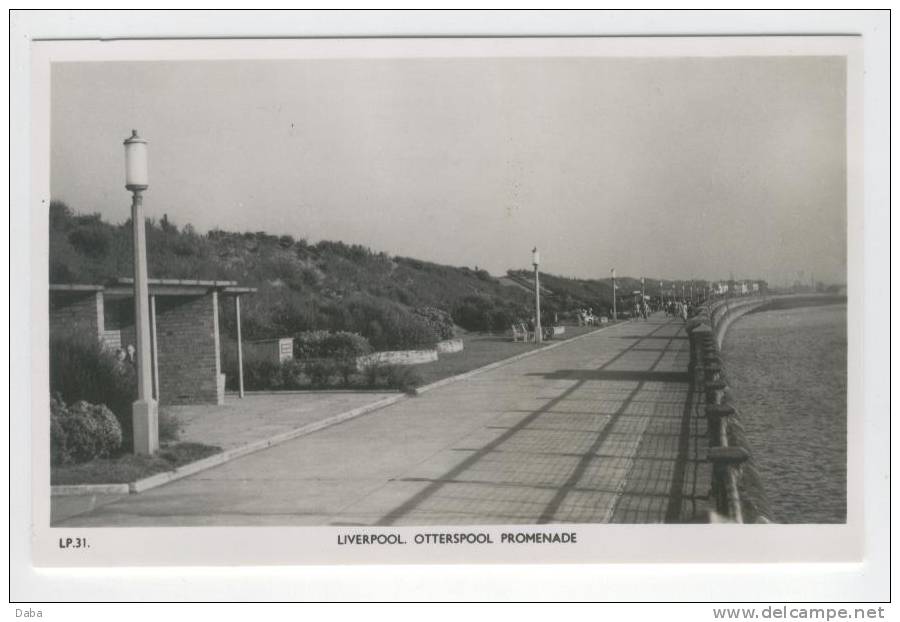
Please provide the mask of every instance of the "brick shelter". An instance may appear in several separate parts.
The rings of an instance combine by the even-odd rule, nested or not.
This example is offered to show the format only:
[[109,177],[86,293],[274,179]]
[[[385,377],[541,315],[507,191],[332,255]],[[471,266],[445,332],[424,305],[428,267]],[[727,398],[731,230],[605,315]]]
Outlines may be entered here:
[[[154,396],[163,404],[207,403],[224,404],[225,378],[221,371],[221,354],[219,324],[219,306],[228,299],[235,305],[240,345],[240,296],[255,291],[255,288],[239,287],[235,281],[210,281],[163,279],[149,279]],[[94,335],[111,349],[123,349],[136,342],[134,329],[133,284],[132,279],[120,278],[106,285],[50,285],[50,333],[74,331]],[[239,376],[243,372],[239,356]]]

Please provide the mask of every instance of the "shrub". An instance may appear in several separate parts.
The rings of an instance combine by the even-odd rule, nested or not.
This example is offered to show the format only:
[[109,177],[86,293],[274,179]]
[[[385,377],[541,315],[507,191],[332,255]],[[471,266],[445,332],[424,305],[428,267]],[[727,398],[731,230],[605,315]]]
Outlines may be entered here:
[[244,385],[247,390],[262,390],[282,388],[283,384],[282,378],[281,367],[278,363],[262,360],[252,360],[244,362]]
[[383,370],[384,380],[387,387],[397,389],[405,393],[415,393],[415,389],[422,384],[422,379],[418,372],[413,368],[409,366],[395,365],[385,365]]
[[51,402],[51,463],[56,465],[85,462],[98,458],[105,458],[114,455],[122,446],[122,430],[116,417],[106,406],[99,404],[91,404],[82,400],[67,408],[63,402],[53,398]]
[[432,329],[438,336],[442,340],[452,339],[455,335],[455,328],[453,320],[450,314],[444,310],[433,307],[420,307],[414,310],[416,314],[424,318]]
[[118,420],[123,438],[122,450],[129,452],[132,448],[132,404],[137,397],[137,383],[135,371],[131,365],[121,362],[97,340],[89,336],[70,334],[56,334],[51,337],[49,369],[51,394],[58,394],[61,401],[71,404],[82,400],[92,404],[102,404],[109,408]]
[[414,393],[416,388],[422,384],[422,379],[417,370],[410,366],[381,363],[376,363],[367,364],[362,371],[362,377],[367,387],[374,388],[384,387],[396,389],[408,393]]
[[342,331],[331,333],[327,331],[309,331],[298,334],[295,338],[295,355],[298,359],[306,361],[305,371],[315,385],[327,385],[335,374],[340,375],[344,384],[348,386],[352,375],[356,373],[356,363],[357,357],[370,353],[372,349],[367,339],[358,334]]
[[304,370],[313,385],[321,387],[329,385],[333,376],[337,373],[338,369],[337,361],[330,359],[310,359],[304,362]]
[[69,241],[78,252],[89,257],[96,258],[100,258],[105,257],[109,250],[111,243],[112,234],[106,225],[102,224],[90,225],[80,226],[72,231],[68,236]]
[[325,345],[330,335],[329,331],[321,330],[315,331],[305,331],[295,336],[294,341],[294,354],[295,358],[301,359],[324,358],[326,349]]
[[477,331],[495,331],[508,329],[510,325],[518,319],[529,314],[528,310],[516,304],[484,295],[471,295],[462,299],[453,310],[453,318],[459,325],[468,330]]
[[175,413],[165,408],[159,408],[158,422],[159,440],[163,442],[170,443],[178,440],[182,429],[181,427],[182,423]]
[[372,363],[365,365],[362,369],[362,375],[365,385],[371,388],[375,388],[381,384],[384,378],[384,365],[377,363]]
[[50,435],[51,439],[51,465],[59,465],[64,464],[69,461],[66,435],[65,429],[61,420],[67,413],[65,405],[62,401],[52,397],[50,401],[51,413],[51,417],[50,421],[51,425]]
[[75,273],[69,263],[59,260],[54,258],[50,260],[49,269],[49,277],[51,283],[68,283],[75,280]]
[[432,347],[440,338],[427,319],[410,311],[401,305],[392,301],[366,296],[357,296],[347,300],[343,310],[344,322],[347,322],[369,340],[375,350],[384,350]]
[[49,223],[51,229],[59,229],[64,230],[69,226],[74,216],[74,212],[65,202],[57,200],[51,200],[49,204]]
[[297,389],[302,388],[309,383],[303,365],[300,361],[294,360],[281,361],[280,367],[281,377],[281,386],[286,389]]

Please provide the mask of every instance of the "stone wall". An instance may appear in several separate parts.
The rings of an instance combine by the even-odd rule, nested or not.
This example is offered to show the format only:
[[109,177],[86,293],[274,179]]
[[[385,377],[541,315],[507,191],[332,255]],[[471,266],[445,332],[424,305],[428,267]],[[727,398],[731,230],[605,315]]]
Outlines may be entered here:
[[94,335],[97,339],[101,337],[104,330],[104,304],[103,293],[99,291],[91,292],[51,292],[50,299],[50,314],[49,325],[51,334],[69,332]]
[[414,365],[432,362],[438,360],[438,350],[407,350],[405,351],[396,351],[378,352],[363,356],[357,358],[357,366],[360,370],[368,365],[377,364]]
[[729,327],[734,321],[769,302],[768,299],[756,297],[748,297],[730,300],[726,303],[719,304],[714,308],[710,318],[712,323],[713,335],[719,348],[721,348],[725,335]]
[[220,379],[220,347],[218,329],[218,295],[214,292],[205,296],[170,298],[157,297],[157,338],[160,400],[162,404],[205,403],[224,404],[224,384]]
[[764,488],[754,464],[751,448],[744,435],[739,413],[731,402],[731,393],[720,351],[721,344],[729,325],[742,316],[770,302],[763,298],[730,300],[728,305],[716,303],[709,312],[704,306],[686,324],[691,346],[691,361],[689,370],[694,378],[693,383],[705,396],[705,405],[701,412],[705,414],[710,446],[707,456],[712,465],[709,497],[714,510],[709,518],[713,522],[736,522],[765,523],[771,520]]
[[450,339],[448,340],[441,341],[436,344],[436,349],[439,354],[444,353],[450,353],[459,352],[464,349],[464,344],[462,339]]

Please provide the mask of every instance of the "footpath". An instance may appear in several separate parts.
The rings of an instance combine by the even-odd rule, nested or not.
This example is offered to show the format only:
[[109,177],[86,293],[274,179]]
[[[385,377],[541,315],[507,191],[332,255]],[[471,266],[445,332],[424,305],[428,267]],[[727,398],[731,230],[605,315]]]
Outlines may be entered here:
[[688,372],[689,347],[682,323],[656,315],[649,321],[624,323],[496,367],[334,425],[136,495],[121,496],[74,515],[54,509],[54,526],[342,525],[654,522],[689,522],[705,515],[709,476],[705,453],[706,437]]

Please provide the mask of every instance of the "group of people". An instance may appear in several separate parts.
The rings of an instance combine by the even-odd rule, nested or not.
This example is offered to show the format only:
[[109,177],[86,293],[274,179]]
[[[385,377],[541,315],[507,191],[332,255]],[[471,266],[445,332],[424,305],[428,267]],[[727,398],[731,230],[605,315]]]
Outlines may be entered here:
[[576,312],[579,326],[593,326],[599,324],[599,318],[593,314],[593,308],[584,309],[582,308]]
[[631,318],[635,319],[642,318],[646,321],[649,317],[651,313],[651,309],[649,303],[645,300],[635,301]]
[[136,364],[136,349],[134,345],[128,344],[124,349],[120,347],[116,348],[115,353],[116,362],[121,366],[125,366],[126,363],[135,366]]
[[[558,325],[558,318],[557,314],[554,314],[552,319],[549,317],[542,317],[542,336],[543,340],[547,340],[552,339],[554,332],[553,327]],[[523,323],[521,323],[526,327],[528,334],[535,335],[536,322],[533,316]]]
[[681,317],[683,321],[687,320],[689,312],[689,306],[686,302],[673,300],[666,303],[664,307],[667,317]]
[[[671,300],[664,302],[661,306],[667,317],[679,317],[685,322],[690,315],[690,305],[685,301]],[[646,321],[654,311],[659,310],[659,306],[651,305],[647,299],[640,300],[636,299],[632,309],[632,320],[642,319]],[[575,313],[579,326],[592,326],[600,324],[600,318],[593,313],[593,308],[580,308]],[[554,335],[552,326],[558,322],[558,318],[554,318],[553,322],[542,321],[544,339],[550,339]],[[529,334],[534,334],[536,320],[532,317],[524,322],[516,322],[521,326],[525,327]]]
[[[679,317],[685,322],[690,314],[690,305],[687,301],[672,300],[664,303],[662,307],[667,317]],[[642,318],[646,321],[654,310],[647,300],[635,300],[632,311],[632,319],[637,319]]]

